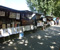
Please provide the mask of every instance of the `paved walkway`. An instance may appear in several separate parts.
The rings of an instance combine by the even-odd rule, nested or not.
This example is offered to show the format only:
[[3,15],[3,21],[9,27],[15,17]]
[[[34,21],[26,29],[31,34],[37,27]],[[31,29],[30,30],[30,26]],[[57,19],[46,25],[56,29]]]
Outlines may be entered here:
[[25,34],[24,38],[22,39],[14,39],[11,41],[10,39],[9,41],[2,44],[0,44],[0,50],[59,50],[60,46],[60,26],[52,26],[48,28],[43,31],[38,29],[35,33],[31,33]]

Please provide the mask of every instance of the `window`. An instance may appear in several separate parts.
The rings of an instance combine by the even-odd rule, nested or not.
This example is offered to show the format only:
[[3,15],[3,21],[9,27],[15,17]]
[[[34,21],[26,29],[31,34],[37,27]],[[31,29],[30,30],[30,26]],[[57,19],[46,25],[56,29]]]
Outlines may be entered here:
[[4,11],[0,11],[0,16],[5,16],[5,12]]
[[16,13],[10,12],[10,14],[9,18],[16,18]]
[[16,15],[16,19],[20,19],[20,14],[18,12]]
[[2,28],[5,29],[6,28],[6,24],[2,24]]

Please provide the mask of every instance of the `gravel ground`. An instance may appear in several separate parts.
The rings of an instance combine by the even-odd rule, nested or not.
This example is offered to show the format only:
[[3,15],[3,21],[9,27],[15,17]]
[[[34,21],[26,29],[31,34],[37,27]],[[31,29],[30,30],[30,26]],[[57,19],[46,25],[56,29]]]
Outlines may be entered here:
[[2,43],[4,44],[0,44],[0,50],[59,50],[60,46],[60,27],[58,26],[59,27],[55,26],[52,26],[44,30],[37,29],[35,32],[26,33],[24,36],[25,37],[21,39],[17,39],[7,40],[9,41]]

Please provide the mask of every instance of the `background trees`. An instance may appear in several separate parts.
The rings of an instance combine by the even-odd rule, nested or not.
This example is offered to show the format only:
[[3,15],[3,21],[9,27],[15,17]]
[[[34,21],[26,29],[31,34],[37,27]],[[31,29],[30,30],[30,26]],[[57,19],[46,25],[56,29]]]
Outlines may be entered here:
[[57,17],[60,17],[60,0],[56,0],[55,2],[53,14],[54,15]]
[[60,6],[60,1],[58,0],[26,0],[27,2],[27,4],[31,11],[40,13],[44,13],[46,15],[51,15],[60,16],[60,10],[59,12],[60,8],[59,4]]

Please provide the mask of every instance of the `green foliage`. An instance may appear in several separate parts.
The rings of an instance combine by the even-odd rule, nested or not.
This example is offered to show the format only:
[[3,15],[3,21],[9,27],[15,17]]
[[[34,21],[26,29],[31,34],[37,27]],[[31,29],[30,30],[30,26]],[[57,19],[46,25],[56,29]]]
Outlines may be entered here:
[[53,13],[56,17],[60,17],[60,2],[59,4],[57,3],[56,7],[55,5],[54,13]]
[[60,0],[56,0],[55,3],[53,13],[54,16],[59,17],[60,17]]
[[44,13],[46,15],[51,15],[52,14],[56,16],[60,16],[60,5],[59,7],[60,3],[60,0],[26,0],[27,2],[27,4],[30,9],[31,10],[35,12],[42,13]]

